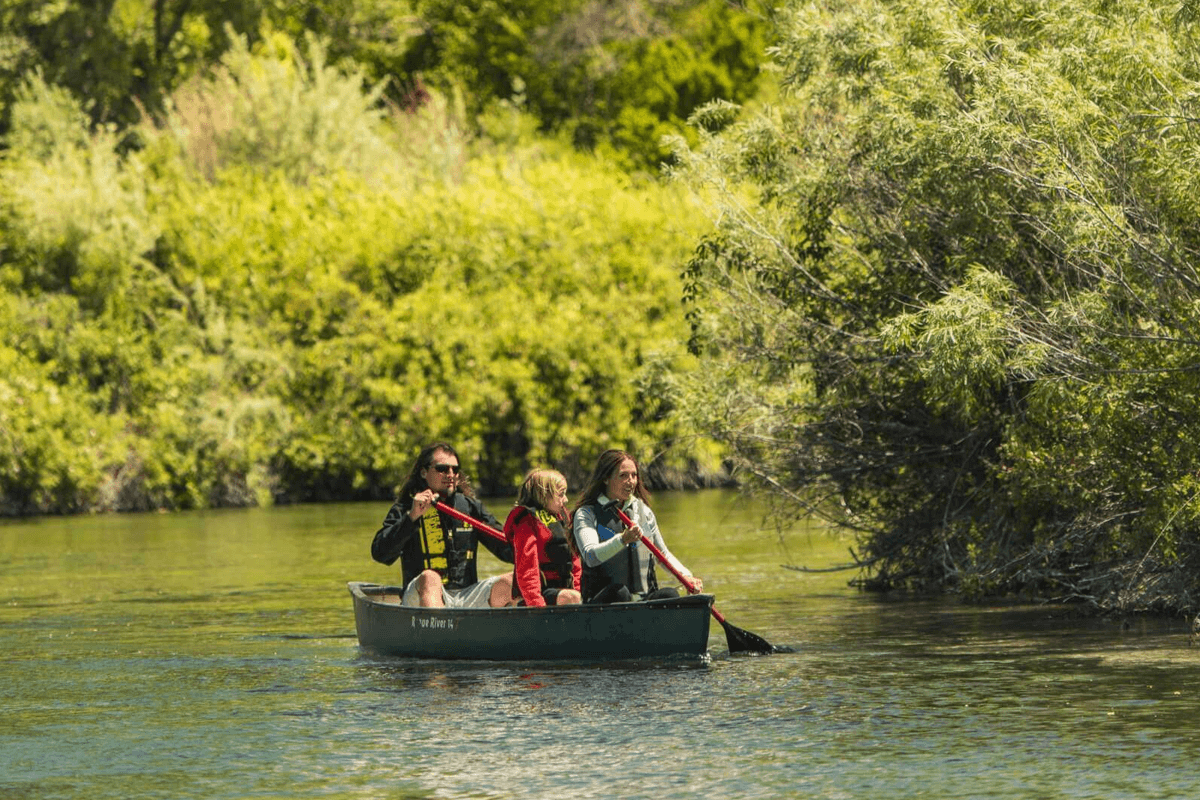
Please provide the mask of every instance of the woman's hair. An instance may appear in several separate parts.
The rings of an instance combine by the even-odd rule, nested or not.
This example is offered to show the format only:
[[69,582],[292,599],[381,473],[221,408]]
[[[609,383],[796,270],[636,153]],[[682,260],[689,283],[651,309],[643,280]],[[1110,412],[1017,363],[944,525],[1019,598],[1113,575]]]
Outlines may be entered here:
[[641,467],[633,456],[623,450],[611,449],[601,454],[572,511],[572,516],[580,507],[594,503],[607,489],[608,482],[619,469],[621,464],[626,460],[632,461],[638,473],[638,479],[634,489],[634,495],[648,505],[650,501],[649,492],[645,489]]
[[527,473],[518,491],[516,505],[544,509],[548,509],[549,505],[559,491],[565,492],[567,488],[567,481],[561,473],[552,469],[534,469]]
[[418,493],[428,488],[428,484],[421,475],[422,471],[432,466],[434,455],[438,452],[443,452],[459,460],[460,470],[456,487],[457,491],[469,497],[474,497],[474,492],[466,476],[462,471],[462,461],[455,449],[449,444],[445,442],[435,442],[424,447],[420,452],[411,470],[397,492],[397,499],[402,500],[413,497]]

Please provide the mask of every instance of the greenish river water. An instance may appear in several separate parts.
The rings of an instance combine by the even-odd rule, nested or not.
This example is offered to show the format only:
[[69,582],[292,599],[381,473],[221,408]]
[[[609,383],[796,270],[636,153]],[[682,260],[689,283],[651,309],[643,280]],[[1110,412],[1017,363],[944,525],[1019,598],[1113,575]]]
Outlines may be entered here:
[[364,504],[0,522],[0,798],[765,798],[1195,798],[1200,794],[1200,650],[1184,621],[1080,620],[1058,608],[966,607],[947,602],[884,601],[847,588],[848,573],[808,574],[782,569],[783,562],[818,567],[846,561],[847,543],[817,528],[799,527],[782,538],[759,528],[757,511],[729,492],[659,493],[655,504],[671,549],[706,582],[730,622],[796,651],[767,657],[729,656],[722,629],[713,624],[708,661],[540,664],[410,661],[366,655],[357,646],[347,580],[395,582],[398,570],[371,562],[368,545],[388,506]]

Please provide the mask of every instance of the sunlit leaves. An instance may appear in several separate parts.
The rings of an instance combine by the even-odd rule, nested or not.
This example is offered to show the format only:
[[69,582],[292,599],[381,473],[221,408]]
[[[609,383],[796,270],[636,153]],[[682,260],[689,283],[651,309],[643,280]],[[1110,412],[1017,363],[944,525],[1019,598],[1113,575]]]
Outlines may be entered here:
[[716,455],[682,437],[663,386],[665,372],[686,363],[676,267],[704,224],[678,189],[630,179],[609,164],[525,137],[454,154],[454,174],[434,177],[426,162],[405,161],[421,142],[445,143],[448,116],[396,133],[407,117],[380,118],[338,71],[298,61],[241,51],[236,83],[260,70],[287,103],[251,91],[265,127],[236,114],[228,131],[245,141],[274,130],[276,144],[300,141],[278,112],[293,100],[322,119],[317,125],[372,133],[374,145],[395,157],[396,170],[371,170],[347,155],[346,139],[320,136],[289,155],[234,147],[201,171],[190,141],[144,130],[148,148],[125,156],[106,133],[90,134],[53,92],[34,93],[19,116],[38,134],[15,138],[43,159],[15,149],[3,163],[1,271],[7,314],[0,329],[0,356],[8,368],[0,393],[11,400],[0,450],[3,510],[14,513],[100,509],[183,508],[293,500],[388,496],[421,445],[432,439],[453,440],[481,489],[508,492],[532,464],[559,466],[579,481],[598,452],[613,446],[637,450],[662,472],[710,466]]

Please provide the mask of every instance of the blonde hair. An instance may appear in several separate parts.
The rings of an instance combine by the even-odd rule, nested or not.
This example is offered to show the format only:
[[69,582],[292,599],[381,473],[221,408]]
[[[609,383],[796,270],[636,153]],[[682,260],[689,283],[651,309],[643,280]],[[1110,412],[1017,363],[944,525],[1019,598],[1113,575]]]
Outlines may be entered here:
[[567,481],[561,473],[552,469],[532,469],[525,477],[518,491],[516,505],[527,506],[547,509],[557,493],[567,491]]

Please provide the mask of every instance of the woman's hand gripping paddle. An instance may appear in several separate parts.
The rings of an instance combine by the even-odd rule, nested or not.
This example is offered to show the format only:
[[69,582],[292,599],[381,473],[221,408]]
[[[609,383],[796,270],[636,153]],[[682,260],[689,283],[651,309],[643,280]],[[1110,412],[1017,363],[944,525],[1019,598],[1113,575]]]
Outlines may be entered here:
[[[730,624],[715,607],[709,606],[713,616],[724,628],[730,653],[749,652],[768,654],[784,651],[784,648],[778,648],[759,636]],[[654,544],[643,536],[640,541],[658,561],[672,573],[688,590],[690,594],[698,593],[692,582],[677,569]],[[633,521],[618,507],[613,506],[624,524],[628,527],[633,527]]]

